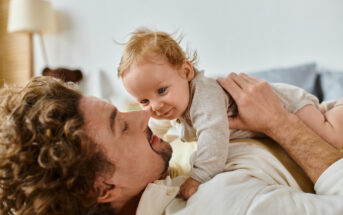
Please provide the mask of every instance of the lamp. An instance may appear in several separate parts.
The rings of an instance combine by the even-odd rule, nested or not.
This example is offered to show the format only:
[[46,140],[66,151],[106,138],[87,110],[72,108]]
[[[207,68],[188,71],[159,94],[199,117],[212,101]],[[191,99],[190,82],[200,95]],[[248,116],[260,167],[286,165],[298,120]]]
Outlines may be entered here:
[[43,56],[46,66],[48,66],[48,60],[45,47],[43,38],[42,33],[54,32],[56,27],[55,15],[50,3],[44,0],[10,0],[9,11],[8,25],[7,29],[9,33],[16,32],[22,32],[29,33],[31,42],[30,53],[31,51],[31,61],[30,76],[33,76],[33,39],[33,33],[38,33],[40,40]]

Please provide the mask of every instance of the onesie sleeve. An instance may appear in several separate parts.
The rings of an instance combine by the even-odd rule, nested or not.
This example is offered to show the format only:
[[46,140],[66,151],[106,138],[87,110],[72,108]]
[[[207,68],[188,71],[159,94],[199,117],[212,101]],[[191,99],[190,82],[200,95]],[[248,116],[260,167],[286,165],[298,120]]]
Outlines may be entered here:
[[292,85],[281,83],[272,83],[271,85],[274,91],[278,96],[283,104],[286,110],[290,112],[291,113],[295,113],[306,105],[312,105],[319,109],[319,101],[317,97],[309,93],[303,89]]
[[152,118],[150,118],[148,125],[152,132],[160,138],[163,138],[164,136],[172,126],[172,124],[170,120],[159,120]]
[[193,97],[190,109],[190,118],[193,128],[195,128],[198,140],[197,145],[197,150],[194,155],[190,176],[202,183],[207,181],[217,174],[223,171],[227,159],[229,136],[229,126],[227,114],[228,98],[224,91],[215,80],[203,77],[203,79],[197,80],[193,86]]

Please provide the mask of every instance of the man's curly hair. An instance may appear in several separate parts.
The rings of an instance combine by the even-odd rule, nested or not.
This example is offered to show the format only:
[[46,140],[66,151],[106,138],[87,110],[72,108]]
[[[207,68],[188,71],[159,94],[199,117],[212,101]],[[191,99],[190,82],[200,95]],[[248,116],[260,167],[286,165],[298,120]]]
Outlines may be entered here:
[[0,90],[0,215],[66,215],[115,214],[108,204],[96,204],[96,192],[93,187],[97,175],[106,171],[111,171],[110,165],[101,152],[83,130],[83,117],[77,106],[82,94],[73,88],[72,84],[66,84],[51,77],[35,77],[23,88],[6,87]]

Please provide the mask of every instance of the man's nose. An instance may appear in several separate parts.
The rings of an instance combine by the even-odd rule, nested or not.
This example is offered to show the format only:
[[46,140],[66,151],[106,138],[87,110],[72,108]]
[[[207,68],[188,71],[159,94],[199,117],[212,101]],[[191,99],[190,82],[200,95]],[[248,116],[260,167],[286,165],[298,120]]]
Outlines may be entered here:
[[142,110],[138,111],[131,111],[127,113],[131,113],[131,116],[134,121],[136,124],[137,128],[141,128],[146,129],[147,125],[148,127],[148,122],[150,118],[151,115],[149,111],[147,110]]

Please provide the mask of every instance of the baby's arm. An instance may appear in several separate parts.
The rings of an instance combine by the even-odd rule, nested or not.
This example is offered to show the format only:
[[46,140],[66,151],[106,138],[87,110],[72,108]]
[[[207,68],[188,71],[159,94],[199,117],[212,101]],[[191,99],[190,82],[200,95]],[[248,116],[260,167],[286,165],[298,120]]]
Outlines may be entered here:
[[197,83],[194,93],[190,110],[190,118],[193,127],[196,131],[196,135],[198,139],[197,144],[197,150],[195,153],[194,160],[190,174],[190,178],[180,187],[180,194],[186,199],[190,197],[197,189],[200,184],[207,181],[217,174],[223,171],[227,158],[228,150],[229,134],[227,114],[228,100],[226,94],[214,79],[208,83],[204,82]]
[[152,118],[150,118],[149,123],[148,122],[149,127],[155,135],[159,136],[158,137],[163,139],[167,133],[170,128],[172,127],[172,124],[170,120],[159,120]]
[[302,108],[296,112],[296,115],[309,127],[320,136],[329,143],[340,150],[343,146],[343,105],[335,107],[324,114],[319,110],[312,105],[307,105]]
[[335,105],[332,102],[326,103],[326,108],[321,107],[317,98],[313,95],[298,87],[286,84],[271,84],[272,87],[275,93],[278,95],[284,106],[288,111],[295,114],[310,128],[322,138],[326,141],[332,145],[337,148],[341,148],[343,145],[343,137],[342,108],[338,106],[327,112],[323,113],[324,109],[330,109]]

